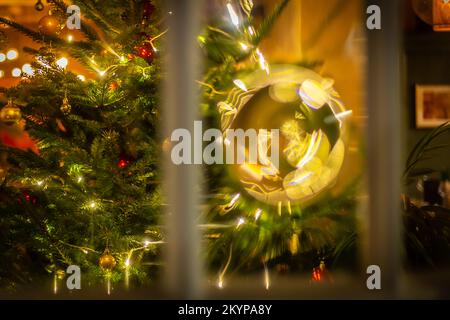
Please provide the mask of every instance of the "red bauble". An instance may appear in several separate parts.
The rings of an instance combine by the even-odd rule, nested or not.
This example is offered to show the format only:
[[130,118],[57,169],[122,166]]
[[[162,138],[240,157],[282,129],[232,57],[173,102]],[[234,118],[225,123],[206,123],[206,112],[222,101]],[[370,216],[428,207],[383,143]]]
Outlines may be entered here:
[[154,51],[152,47],[149,43],[143,43],[135,48],[136,50],[137,55],[147,61],[149,64],[152,63],[154,56]]
[[124,169],[125,168],[129,165],[129,161],[125,159],[121,158],[123,159],[120,159],[117,165],[120,169]]
[[25,199],[26,202],[34,204],[37,204],[37,198],[31,194],[27,191],[22,191],[22,197],[18,198],[19,205],[20,204],[22,204],[22,198]]

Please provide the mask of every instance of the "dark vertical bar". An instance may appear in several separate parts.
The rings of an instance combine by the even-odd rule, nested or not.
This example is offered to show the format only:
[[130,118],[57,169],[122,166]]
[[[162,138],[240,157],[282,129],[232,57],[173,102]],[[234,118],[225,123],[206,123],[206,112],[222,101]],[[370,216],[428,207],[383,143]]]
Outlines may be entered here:
[[[165,159],[165,193],[168,201],[167,220],[168,231],[167,262],[167,282],[170,293],[176,298],[190,299],[199,297],[199,292],[201,277],[201,264],[199,260],[199,239],[197,224],[199,173],[198,167],[191,165],[173,165],[169,153]],[[173,13],[168,18],[167,51],[167,58],[166,63],[167,77],[163,105],[165,137],[169,137],[174,130],[180,128],[187,128],[193,136],[193,124],[197,117],[198,103],[196,80],[199,70],[200,60],[197,50],[198,46],[196,38],[200,19],[201,1],[197,0],[167,0],[167,10]]]
[[400,185],[401,177],[401,100],[402,92],[401,87],[400,62],[402,39],[400,25],[402,20],[400,8],[404,1],[380,0],[365,0],[366,8],[371,5],[378,5],[381,9],[381,30],[367,30],[368,43],[367,48],[368,59],[367,72],[367,103],[369,118],[368,132],[369,192],[369,211],[365,252],[365,265],[375,264],[381,266],[381,279],[382,291],[386,297],[395,297],[398,293],[398,282],[400,277],[401,255],[401,221],[400,198],[401,189]]

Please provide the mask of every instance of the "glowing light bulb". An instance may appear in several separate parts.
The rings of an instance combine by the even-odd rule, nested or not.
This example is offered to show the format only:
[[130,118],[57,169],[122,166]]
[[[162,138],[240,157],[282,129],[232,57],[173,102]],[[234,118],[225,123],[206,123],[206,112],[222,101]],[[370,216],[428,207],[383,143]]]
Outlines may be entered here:
[[70,34],[67,36],[67,40],[70,44],[72,42],[74,38],[73,39],[73,35]]
[[93,202],[90,202],[89,206],[92,210],[93,209],[97,208],[97,203],[95,201],[91,201]]
[[84,75],[78,75],[77,77],[80,81],[84,82],[86,79]]
[[83,181],[83,177],[81,176],[79,176],[77,180],[78,183],[81,183]]
[[85,249],[83,249],[83,253],[88,254],[88,251]]
[[128,267],[130,266],[130,260],[128,257],[125,262],[125,266]]
[[26,74],[32,76],[34,73],[34,71],[30,64],[27,63],[22,66],[22,71]]
[[39,186],[42,186],[44,182],[45,181],[40,180],[42,181],[38,181],[36,184]]
[[241,217],[242,218],[239,218],[237,223],[237,227],[239,227],[245,223],[245,219]]
[[146,240],[144,242],[144,247],[148,247],[148,246],[150,243],[150,241]]
[[242,42],[240,42],[240,44],[241,48],[245,51],[248,51],[249,48],[248,45]]
[[120,62],[125,63],[126,61],[126,60],[125,56],[121,56],[120,58]]
[[14,60],[18,58],[18,52],[16,50],[12,49],[8,51],[6,55],[7,59],[12,60]]
[[6,59],[6,55],[4,53],[0,53],[0,62],[4,62]]
[[20,77],[22,73],[21,69],[17,68],[14,68],[11,73],[13,77]]
[[67,67],[68,63],[69,63],[67,58],[63,57],[59,59],[56,62],[56,63],[60,68],[65,69]]
[[100,71],[98,72],[101,77],[105,76],[106,72],[107,71]]

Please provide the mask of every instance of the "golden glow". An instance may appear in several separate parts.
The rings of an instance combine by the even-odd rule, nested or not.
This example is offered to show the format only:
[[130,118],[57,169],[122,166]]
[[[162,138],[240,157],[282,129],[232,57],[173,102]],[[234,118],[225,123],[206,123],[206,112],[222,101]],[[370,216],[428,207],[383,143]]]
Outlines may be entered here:
[[4,76],[4,71],[2,70],[0,70],[0,78],[3,78]]
[[6,55],[9,60],[13,60],[17,59],[19,54],[18,53],[15,49],[12,49],[8,51]]
[[78,75],[77,77],[80,81],[84,82],[86,79],[84,75]]
[[264,264],[264,278],[265,286],[266,290],[269,290],[270,286],[270,278],[268,269],[266,264]]

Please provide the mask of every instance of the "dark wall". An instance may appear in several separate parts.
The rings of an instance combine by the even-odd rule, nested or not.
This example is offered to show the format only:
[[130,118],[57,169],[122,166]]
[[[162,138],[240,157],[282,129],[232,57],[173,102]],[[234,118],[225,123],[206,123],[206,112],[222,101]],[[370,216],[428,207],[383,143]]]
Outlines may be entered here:
[[[430,129],[417,129],[415,126],[415,84],[450,84],[450,32],[421,32],[406,34],[405,41],[406,92],[406,99],[404,107],[404,112],[407,129],[405,137],[406,141],[405,151],[409,152],[418,141],[422,137],[430,131]],[[428,167],[439,170],[444,170],[450,167],[450,146],[435,153],[432,158],[422,165]],[[442,143],[450,143],[450,135],[446,135],[441,138]]]

